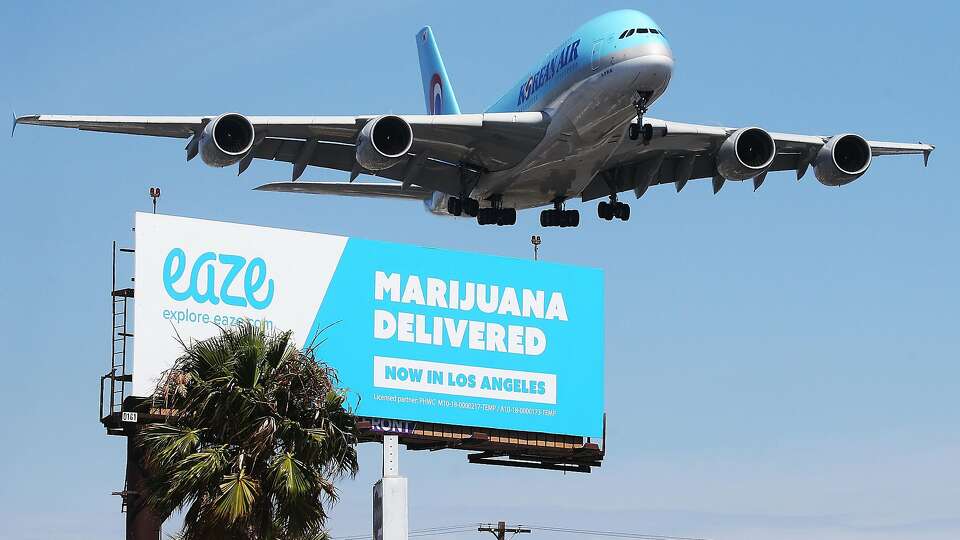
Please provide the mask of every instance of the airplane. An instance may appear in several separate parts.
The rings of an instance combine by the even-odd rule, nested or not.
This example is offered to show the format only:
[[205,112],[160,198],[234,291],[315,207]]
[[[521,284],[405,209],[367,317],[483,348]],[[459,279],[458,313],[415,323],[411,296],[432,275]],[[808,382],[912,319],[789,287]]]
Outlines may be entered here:
[[[729,181],[751,180],[756,191],[771,171],[796,171],[798,180],[812,167],[817,179],[826,186],[843,186],[863,176],[877,155],[921,154],[926,165],[934,145],[871,141],[851,132],[825,137],[771,132],[755,126],[736,128],[689,124],[646,117],[646,112],[668,88],[675,60],[663,31],[648,15],[632,9],[605,13],[585,23],[551,51],[484,113],[462,113],[429,25],[415,34],[426,108],[426,115],[296,116],[247,116],[232,112],[214,116],[94,116],[32,115],[15,117],[14,124],[66,127],[83,130],[190,139],[186,146],[187,162],[199,155],[208,166],[223,167],[236,164],[241,175],[255,158],[293,163],[291,181],[263,184],[255,190],[421,200],[431,213],[475,218],[480,225],[514,225],[518,210],[541,207],[540,222],[543,227],[578,227],[579,210],[565,208],[566,202],[578,197],[584,202],[601,199],[596,212],[601,220],[629,220],[630,208],[619,196],[630,191],[638,199],[653,185],[672,183],[679,193],[691,179],[711,178],[714,194]],[[308,165],[349,172],[348,182],[316,182],[298,181]],[[361,173],[376,176],[393,182],[354,182]]]

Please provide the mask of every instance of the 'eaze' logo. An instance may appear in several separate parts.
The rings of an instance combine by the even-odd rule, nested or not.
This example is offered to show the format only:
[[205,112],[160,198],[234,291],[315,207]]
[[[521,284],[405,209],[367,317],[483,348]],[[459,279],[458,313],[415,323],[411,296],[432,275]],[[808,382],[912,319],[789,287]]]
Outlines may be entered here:
[[[274,296],[274,279],[267,279],[267,267],[265,261],[259,257],[254,258],[249,261],[240,255],[206,252],[200,255],[192,265],[186,289],[178,290],[178,285],[187,268],[187,256],[182,248],[173,248],[165,258],[162,274],[163,285],[168,295],[175,301],[184,301],[190,299],[198,303],[218,304],[222,301],[226,305],[241,307],[250,307],[260,310],[269,306]],[[243,295],[230,294],[230,287],[243,271],[242,283]],[[266,292],[258,300],[257,295],[266,284]]]

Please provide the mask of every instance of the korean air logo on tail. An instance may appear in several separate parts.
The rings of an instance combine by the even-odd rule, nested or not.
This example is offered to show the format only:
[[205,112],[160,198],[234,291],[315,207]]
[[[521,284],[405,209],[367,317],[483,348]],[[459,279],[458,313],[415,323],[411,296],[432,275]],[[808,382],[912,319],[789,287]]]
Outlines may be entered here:
[[435,115],[439,115],[443,114],[443,87],[442,80],[439,74],[434,73],[431,79],[430,86],[430,114]]

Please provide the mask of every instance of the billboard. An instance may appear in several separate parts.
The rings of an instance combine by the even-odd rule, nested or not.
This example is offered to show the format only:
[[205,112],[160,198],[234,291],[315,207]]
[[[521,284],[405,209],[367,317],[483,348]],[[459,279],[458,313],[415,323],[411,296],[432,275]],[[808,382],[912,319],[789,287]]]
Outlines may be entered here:
[[308,346],[321,342],[316,356],[337,369],[342,384],[360,399],[356,412],[364,416],[584,436],[601,436],[603,407],[603,274],[596,269],[312,233],[169,216],[138,213],[136,217],[135,283],[136,287],[133,395],[150,396],[159,377],[181,353],[176,335],[188,342],[214,336],[221,328],[247,318],[278,330],[292,330],[299,345]]

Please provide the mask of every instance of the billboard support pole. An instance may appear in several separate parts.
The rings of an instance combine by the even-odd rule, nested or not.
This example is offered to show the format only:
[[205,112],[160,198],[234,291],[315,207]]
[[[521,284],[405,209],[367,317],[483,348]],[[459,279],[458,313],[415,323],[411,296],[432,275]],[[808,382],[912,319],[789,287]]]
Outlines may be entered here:
[[399,475],[399,439],[397,435],[383,435],[383,461],[382,478],[374,485],[373,494],[373,540],[408,540],[408,518],[407,479]]
[[136,444],[136,433],[130,433],[127,438],[127,462],[125,496],[127,508],[126,517],[126,538],[130,540],[156,540],[160,538],[163,519],[154,512],[147,502],[145,493],[147,474],[144,468],[144,451]]

